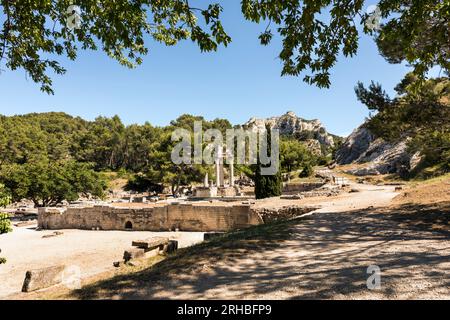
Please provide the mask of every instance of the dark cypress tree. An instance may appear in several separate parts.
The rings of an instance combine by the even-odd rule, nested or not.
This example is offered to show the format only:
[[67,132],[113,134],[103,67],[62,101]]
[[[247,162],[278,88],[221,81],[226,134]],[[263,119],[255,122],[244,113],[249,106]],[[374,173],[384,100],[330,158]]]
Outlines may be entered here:
[[[258,162],[255,169],[255,193],[256,199],[261,199],[280,196],[281,195],[282,187],[281,171],[279,167],[280,162],[278,158],[278,169],[276,175],[261,175],[261,166],[258,152]],[[271,148],[271,134],[270,127],[266,124],[267,136],[268,152],[268,156],[270,156],[272,151]]]

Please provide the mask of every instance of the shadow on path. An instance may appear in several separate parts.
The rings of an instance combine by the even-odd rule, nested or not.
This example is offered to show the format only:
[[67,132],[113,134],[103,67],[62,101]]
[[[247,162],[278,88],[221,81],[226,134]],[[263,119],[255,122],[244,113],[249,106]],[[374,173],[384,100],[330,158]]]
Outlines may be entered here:
[[[286,299],[392,298],[450,298],[450,233],[446,229],[430,230],[437,224],[448,224],[449,206],[439,208],[404,206],[397,209],[382,209],[362,210],[339,213],[318,213],[311,217],[259,226],[235,233],[183,250],[156,265],[140,272],[116,277],[90,285],[72,293],[72,297],[84,299]],[[378,265],[382,271],[382,290],[372,291],[367,289],[367,268],[371,265]]]

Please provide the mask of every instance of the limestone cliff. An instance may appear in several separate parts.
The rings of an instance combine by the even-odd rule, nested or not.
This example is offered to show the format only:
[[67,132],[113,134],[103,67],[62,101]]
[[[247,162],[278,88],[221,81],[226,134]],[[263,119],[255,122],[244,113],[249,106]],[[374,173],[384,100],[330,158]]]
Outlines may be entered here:
[[367,129],[364,124],[352,132],[336,152],[336,162],[341,165],[353,164],[363,164],[357,168],[348,170],[348,173],[362,176],[365,175],[372,175],[394,173],[402,174],[411,170],[416,164],[417,155],[413,155],[408,152],[407,143],[407,139],[393,143],[387,142],[381,138],[378,138]]
[[244,128],[253,128],[264,129],[267,123],[272,128],[279,129],[281,135],[294,137],[306,143],[308,147],[313,148],[313,153],[321,153],[321,145],[328,149],[335,147],[335,142],[333,136],[329,134],[323,125],[319,120],[306,120],[297,116],[294,112],[288,112],[282,116],[263,119],[251,118],[248,122],[244,124]]

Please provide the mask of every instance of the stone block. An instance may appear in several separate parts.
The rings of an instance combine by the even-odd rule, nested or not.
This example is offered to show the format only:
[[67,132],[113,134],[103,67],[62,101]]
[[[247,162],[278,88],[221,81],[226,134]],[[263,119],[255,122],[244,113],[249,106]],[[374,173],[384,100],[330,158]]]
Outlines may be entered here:
[[138,248],[147,250],[151,250],[166,245],[169,241],[169,239],[164,237],[153,237],[144,240],[140,240],[132,241],[132,246]]
[[124,251],[124,253],[123,258],[125,262],[127,262],[133,259],[136,259],[141,258],[145,256],[145,249],[133,247]]
[[164,245],[163,252],[164,253],[169,254],[175,252],[177,249],[178,251],[178,241],[174,240],[169,240],[169,242],[168,243]]
[[40,269],[32,270],[27,271],[22,288],[22,292],[29,292],[50,287],[61,283],[62,281],[63,273],[65,269],[65,265],[57,265],[59,266],[54,266]]

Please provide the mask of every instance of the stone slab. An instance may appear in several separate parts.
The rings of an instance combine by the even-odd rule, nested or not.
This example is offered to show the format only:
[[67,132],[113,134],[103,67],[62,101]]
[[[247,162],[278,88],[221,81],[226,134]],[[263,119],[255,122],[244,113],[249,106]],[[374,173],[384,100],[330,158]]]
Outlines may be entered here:
[[22,288],[22,292],[29,292],[50,287],[61,283],[63,279],[63,273],[65,269],[65,265],[60,265],[39,269],[31,270],[27,271]]
[[175,252],[177,249],[178,251],[178,241],[174,240],[169,240],[169,242],[168,243],[164,245],[163,252],[164,253],[169,254]]
[[153,237],[144,240],[140,240],[132,241],[132,246],[138,248],[147,250],[151,250],[166,245],[169,241],[169,239],[164,237]]
[[133,259],[136,259],[141,258],[145,256],[145,249],[133,247],[124,251],[123,258],[125,262],[127,262]]

